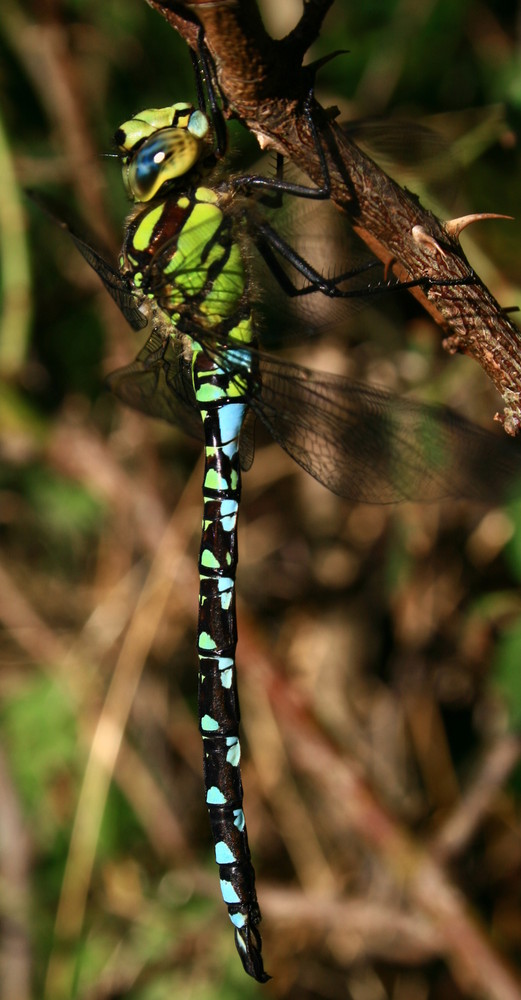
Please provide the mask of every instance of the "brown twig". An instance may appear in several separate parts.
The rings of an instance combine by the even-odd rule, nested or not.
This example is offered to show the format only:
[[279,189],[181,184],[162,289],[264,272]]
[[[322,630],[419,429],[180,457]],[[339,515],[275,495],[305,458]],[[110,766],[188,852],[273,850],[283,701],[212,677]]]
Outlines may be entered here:
[[263,883],[262,890],[263,915],[265,919],[285,925],[297,924],[302,933],[310,935],[338,933],[338,928],[342,929],[343,957],[345,962],[346,947],[345,942],[350,939],[353,962],[365,956],[411,965],[417,965],[437,958],[442,947],[442,935],[434,929],[430,920],[416,913],[410,913],[381,899],[375,900],[363,898],[334,898],[317,893],[304,894],[288,888],[281,889]]
[[[446,284],[411,290],[447,334],[443,345],[449,353],[461,352],[473,357],[490,377],[506,403],[501,421],[508,434],[516,435],[521,421],[521,348],[519,329],[511,323],[493,296],[473,272],[459,244],[457,232],[421,206],[415,197],[394,182],[348,138],[318,105],[314,106],[314,119],[325,154],[331,181],[331,199],[346,213],[356,232],[386,265],[392,265],[399,278],[425,278]],[[203,24],[206,44],[213,57],[227,115],[239,118],[257,137],[262,148],[270,147],[290,158],[318,184],[323,182],[321,164],[302,104],[313,76],[302,65],[303,53],[317,34],[331,1],[307,3],[298,26],[284,39],[276,41],[267,36],[254,0],[237,0],[217,3],[197,0],[185,5],[174,0],[147,0],[182,36],[193,49],[197,44],[197,24]],[[473,284],[455,285],[449,283],[467,278]]]
[[49,120],[59,140],[60,148],[64,151],[69,177],[78,195],[79,203],[84,206],[95,232],[110,246],[114,243],[114,235],[106,221],[107,215],[104,200],[104,185],[100,163],[85,112],[86,103],[80,74],[70,52],[67,31],[58,18],[48,17],[36,25],[23,11],[20,5],[5,3],[2,8],[2,27],[11,45],[24,67],[43,103]]
[[521,754],[521,736],[509,733],[497,741],[487,753],[480,767],[463,796],[446,820],[431,844],[431,848],[439,862],[447,863],[463,852],[485,818],[490,811],[492,803],[501,793],[503,787],[511,772],[518,764]]
[[0,877],[2,889],[2,931],[0,941],[0,969],[3,995],[23,1000],[29,1000],[31,993],[31,975],[32,959],[30,939],[30,888],[31,840],[22,812],[20,801],[10,774],[7,761],[0,751],[0,803],[2,819],[0,825]]

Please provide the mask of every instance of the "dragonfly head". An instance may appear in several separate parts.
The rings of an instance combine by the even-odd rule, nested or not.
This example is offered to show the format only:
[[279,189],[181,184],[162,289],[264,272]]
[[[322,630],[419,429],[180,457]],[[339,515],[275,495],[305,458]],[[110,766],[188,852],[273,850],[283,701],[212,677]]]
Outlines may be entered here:
[[207,140],[209,125],[206,115],[189,104],[181,103],[166,108],[145,110],[120,126],[114,137],[122,162],[124,183],[128,194],[135,202],[146,202],[157,196],[161,189],[189,173],[208,147]]

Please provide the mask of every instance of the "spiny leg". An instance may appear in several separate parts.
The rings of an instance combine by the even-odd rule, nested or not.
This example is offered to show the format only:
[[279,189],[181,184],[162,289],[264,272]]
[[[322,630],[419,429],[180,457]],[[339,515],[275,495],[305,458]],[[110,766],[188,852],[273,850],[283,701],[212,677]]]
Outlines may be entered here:
[[[477,279],[474,272],[462,278],[433,279],[426,276],[415,279],[380,282],[360,288],[342,289],[340,285],[379,266],[379,261],[375,260],[330,277],[325,276],[306,261],[265,219],[252,225],[252,236],[259,251],[284,293],[290,297],[296,298],[319,292],[329,298],[345,299],[354,298],[367,298],[372,295],[378,295],[386,291],[419,287],[426,291],[432,287],[476,284]],[[307,280],[308,284],[300,287],[295,284],[279,262],[277,254]]]

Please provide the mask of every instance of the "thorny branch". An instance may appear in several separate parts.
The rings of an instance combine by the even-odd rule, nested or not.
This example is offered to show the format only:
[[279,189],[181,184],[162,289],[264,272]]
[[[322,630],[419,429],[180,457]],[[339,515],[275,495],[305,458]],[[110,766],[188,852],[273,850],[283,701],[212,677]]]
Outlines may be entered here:
[[[272,40],[263,27],[255,0],[194,0],[185,4],[170,0],[147,0],[195,49],[199,24],[203,24],[206,43],[213,57],[227,116],[239,118],[256,136],[262,148],[269,147],[289,157],[319,185],[322,179],[319,158],[301,105],[312,80],[309,68],[302,67],[303,56],[318,32],[332,0],[306,0],[299,24],[282,40]],[[346,213],[354,229],[376,255],[402,279],[422,277],[450,282],[474,274],[458,242],[459,231],[473,218],[443,223],[421,206],[417,198],[394,182],[332,122],[325,111],[316,103],[313,117],[324,149],[331,178],[331,199]],[[428,291],[411,290],[446,333],[443,345],[449,353],[464,353],[478,361],[502,396],[505,404],[503,415],[496,415],[508,433],[515,436],[521,425],[521,334],[483,283],[478,279],[471,285],[444,285],[431,287]]]

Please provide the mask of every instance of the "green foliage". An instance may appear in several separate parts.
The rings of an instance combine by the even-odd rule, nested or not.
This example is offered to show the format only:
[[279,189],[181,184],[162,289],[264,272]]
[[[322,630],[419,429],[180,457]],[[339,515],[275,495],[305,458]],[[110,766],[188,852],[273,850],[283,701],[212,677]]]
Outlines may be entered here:
[[[12,770],[23,798],[26,815],[30,817],[39,845],[49,847],[70,818],[70,793],[76,782],[81,768],[81,757],[78,748],[74,706],[62,685],[48,676],[36,674],[25,686],[3,701],[1,708],[1,727]],[[53,803],[53,796],[61,796],[65,809],[65,816],[60,816],[57,799]]]
[[91,535],[99,528],[102,509],[101,504],[80,485],[56,475],[46,468],[35,466],[28,473],[25,479],[25,492],[37,515],[42,532],[50,537],[51,541],[60,543],[69,542],[79,535]]
[[504,632],[500,639],[495,653],[493,674],[496,686],[502,698],[507,711],[511,727],[517,730],[521,729],[521,623],[517,622],[514,626]]

